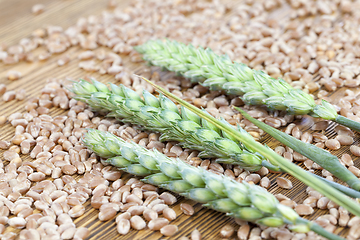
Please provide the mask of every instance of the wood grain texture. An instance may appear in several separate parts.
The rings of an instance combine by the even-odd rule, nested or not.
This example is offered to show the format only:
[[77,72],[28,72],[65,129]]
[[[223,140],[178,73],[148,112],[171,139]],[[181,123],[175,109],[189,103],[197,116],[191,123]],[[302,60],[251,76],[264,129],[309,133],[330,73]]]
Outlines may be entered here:
[[[76,23],[78,17],[85,17],[91,14],[99,14],[106,9],[106,1],[99,0],[0,0],[0,44],[13,45],[23,38],[30,36],[32,31],[50,25],[58,25],[65,28]],[[0,83],[5,83],[10,91],[22,88],[26,89],[28,95],[24,101],[11,101],[6,103],[1,100],[0,109],[0,115],[8,116],[16,111],[24,112],[24,105],[27,99],[38,96],[48,78],[71,79],[77,79],[86,76],[94,77],[102,82],[115,82],[112,76],[86,72],[78,68],[77,54],[82,51],[79,47],[72,47],[64,53],[54,55],[46,61],[42,62],[27,63],[23,62],[13,65],[5,65],[0,62]],[[229,224],[236,226],[235,221],[225,215],[202,207],[197,203],[178,196],[178,202],[173,207],[179,217],[171,223],[179,226],[179,233],[170,239],[178,239],[182,236],[188,236],[196,228],[200,231],[204,239],[221,239],[219,232],[224,225]],[[103,239],[164,239],[160,233],[147,230],[139,231],[131,230],[128,235],[122,236],[117,233],[115,220],[100,222],[97,218],[98,210],[92,209],[89,200],[86,204],[86,214],[75,220],[76,225],[88,227],[91,233],[88,239],[98,240]],[[302,201],[306,196],[305,190],[306,186],[287,174],[268,174],[273,186],[269,189],[273,193],[281,193],[298,202]],[[276,176],[285,176],[292,181],[294,186],[291,191],[278,188],[275,182]],[[14,128],[9,124],[0,127],[0,140],[10,140],[14,133]],[[183,214],[180,209],[180,203],[189,203],[195,207],[196,214],[190,217]],[[128,58],[124,57],[124,65],[140,74],[145,64],[132,64]],[[9,70],[19,70],[24,77],[16,81],[7,80],[6,75]],[[45,4],[45,12],[35,17],[31,12],[31,6],[37,3]],[[71,62],[61,67],[57,67],[57,60],[66,53],[70,56]],[[266,135],[261,141],[273,148],[280,143]],[[343,147],[334,153],[339,156],[344,153],[350,153],[349,147]],[[53,108],[50,113],[53,116],[64,114],[65,111]],[[313,219],[327,212],[323,210],[317,210],[309,219]],[[274,17],[280,18],[287,15],[283,8],[279,13],[274,13]],[[331,98],[336,99],[345,89],[341,89],[332,94]],[[337,232],[346,235],[346,230],[338,227]],[[126,0],[119,3],[125,7],[131,0]],[[23,155],[22,160],[31,161],[29,156]],[[355,144],[359,143],[359,135],[356,133]],[[332,136],[335,132],[327,131],[326,136]],[[360,166],[360,161],[357,159],[355,166]],[[7,227],[7,231],[19,231]],[[305,125],[304,130],[309,129]],[[131,177],[125,174],[125,178]]]

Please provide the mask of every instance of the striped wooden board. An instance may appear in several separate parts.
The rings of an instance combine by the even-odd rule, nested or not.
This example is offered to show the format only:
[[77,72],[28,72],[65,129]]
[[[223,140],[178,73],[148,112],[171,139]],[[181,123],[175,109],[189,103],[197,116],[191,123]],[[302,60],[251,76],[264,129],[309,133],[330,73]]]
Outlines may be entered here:
[[[18,43],[20,39],[30,36],[34,30],[49,25],[58,25],[65,28],[75,23],[79,17],[94,14],[99,14],[106,9],[107,1],[98,0],[0,0],[0,44],[12,45]],[[112,76],[86,72],[78,68],[77,54],[83,51],[77,47],[72,47],[64,53],[53,56],[45,62],[26,63],[22,62],[14,65],[5,65],[0,62],[0,83],[5,83],[10,91],[22,88],[26,89],[28,95],[24,101],[11,101],[6,103],[1,100],[0,109],[0,115],[8,116],[16,111],[24,111],[24,105],[27,99],[37,96],[48,78],[56,78],[63,79],[67,78],[76,79],[88,76],[93,77],[103,82],[116,82]],[[236,226],[234,220],[224,214],[207,209],[192,201],[179,197],[179,201],[173,207],[179,217],[172,222],[179,227],[179,233],[171,239],[178,239],[182,236],[188,236],[196,228],[200,231],[204,239],[220,239],[220,230],[224,225],[229,224]],[[100,222],[97,218],[98,210],[92,209],[89,200],[86,204],[86,214],[75,220],[76,225],[88,227],[91,232],[89,239],[164,239],[160,233],[148,230],[138,231],[132,230],[127,236],[122,236],[117,233],[115,220]],[[281,193],[298,202],[302,201],[306,196],[305,190],[306,186],[287,174],[282,174],[291,180],[294,186],[291,191],[278,188],[274,181],[278,174],[268,174],[273,184],[269,191],[273,193]],[[0,140],[10,140],[14,133],[14,128],[9,124],[0,127]],[[195,207],[196,214],[190,217],[183,214],[180,209],[180,203],[189,203]],[[131,63],[128,58],[124,56],[124,65],[140,74],[145,65]],[[7,80],[6,75],[9,70],[19,70],[24,77],[16,81]],[[44,3],[45,11],[36,17],[31,12],[31,7],[37,3]],[[71,62],[61,67],[57,67],[57,60],[66,54],[70,56]],[[278,145],[278,142],[267,136],[261,141],[273,148]],[[53,116],[64,114],[62,110],[54,108],[49,113]],[[309,219],[314,219],[327,211],[323,210],[317,210]],[[344,147],[334,153],[338,155],[349,152],[349,147]],[[280,18],[284,17],[287,12],[283,10],[273,14]],[[344,90],[344,88],[332,94],[332,98],[338,97]],[[126,6],[131,0],[118,1],[120,5]],[[346,235],[346,230],[338,228],[336,233],[341,232],[341,235]],[[31,160],[29,156],[21,156],[26,162]],[[332,136],[334,132],[328,131],[326,136]],[[7,231],[19,231],[7,227]],[[356,145],[360,135],[356,134]],[[359,159],[355,165],[360,166]],[[309,129],[305,124],[304,129]],[[131,176],[127,175],[123,176],[127,178]]]

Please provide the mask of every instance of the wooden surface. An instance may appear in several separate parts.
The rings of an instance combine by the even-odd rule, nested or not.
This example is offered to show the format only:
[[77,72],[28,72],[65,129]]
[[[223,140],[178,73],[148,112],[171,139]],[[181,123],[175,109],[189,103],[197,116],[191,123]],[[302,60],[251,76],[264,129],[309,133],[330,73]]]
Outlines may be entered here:
[[[92,14],[99,14],[106,9],[107,1],[99,0],[19,0],[0,0],[0,44],[4,43],[9,46],[17,43],[20,39],[30,36],[35,29],[49,25],[58,25],[65,28],[76,23],[77,19],[82,16],[88,16]],[[91,76],[103,82],[115,82],[112,76],[86,72],[78,68],[77,54],[82,51],[77,47],[72,47],[67,52],[53,56],[46,61],[42,62],[27,63],[23,62],[13,65],[4,65],[0,62],[0,83],[5,83],[11,91],[21,87],[27,90],[27,98],[23,101],[11,101],[7,103],[1,101],[0,108],[0,115],[6,116],[18,111],[23,111],[26,99],[40,94],[40,89],[44,86],[46,79],[55,77],[63,79],[67,78],[76,79],[86,76]],[[173,223],[179,227],[180,231],[173,239],[178,239],[182,236],[188,236],[196,228],[202,233],[203,239],[220,239],[219,231],[221,227],[229,223],[236,227],[234,220],[221,213],[206,209],[192,201],[179,198],[179,202],[174,207],[178,217]],[[89,239],[162,239],[161,233],[147,230],[139,231],[132,230],[128,235],[122,236],[117,233],[115,221],[101,222],[97,220],[98,211],[91,208],[89,200],[86,204],[86,215],[75,220],[76,225],[88,227],[91,232]],[[291,177],[287,177],[295,183],[291,191],[280,189],[274,183],[269,190],[274,193],[282,193],[299,202],[306,197],[305,186]],[[10,140],[14,133],[14,128],[9,124],[0,127],[0,140]],[[179,205],[184,201],[195,206],[196,214],[190,217],[181,213]],[[6,79],[6,73],[10,70],[19,70],[23,76],[20,80],[12,82]],[[31,7],[36,3],[43,3],[45,7],[45,12],[37,16],[31,15]],[[56,63],[59,58],[68,53],[71,60],[66,66],[58,67]],[[131,65],[125,57],[124,65],[132,69],[142,70],[143,64]],[[262,141],[272,147],[276,146],[277,142],[266,136]],[[62,115],[64,111],[55,108],[50,111],[51,116]],[[312,220],[327,211],[317,210],[311,217]],[[338,155],[349,151],[349,147],[336,151]],[[270,173],[269,177],[273,184],[277,175]],[[119,3],[125,6],[130,2],[125,0]],[[30,160],[29,156],[22,156],[23,159]],[[342,230],[345,235],[345,230],[338,228],[337,233]],[[283,12],[279,16],[287,15]],[[358,134],[355,138],[358,142]],[[336,97],[337,93],[331,96]]]

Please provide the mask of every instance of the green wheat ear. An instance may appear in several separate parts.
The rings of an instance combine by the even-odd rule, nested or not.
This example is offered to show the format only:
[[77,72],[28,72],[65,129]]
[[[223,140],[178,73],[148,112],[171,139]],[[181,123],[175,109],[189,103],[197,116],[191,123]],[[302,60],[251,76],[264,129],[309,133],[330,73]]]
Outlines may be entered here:
[[231,61],[227,56],[218,56],[210,49],[196,48],[191,45],[186,45],[175,41],[163,40],[151,40],[135,48],[139,53],[143,54],[143,58],[151,64],[176,72],[201,84],[208,87],[212,90],[224,90],[229,94],[233,94],[241,96],[245,103],[252,105],[264,105],[273,110],[285,110],[290,114],[301,115],[308,114],[314,117],[330,120],[337,122],[360,132],[360,123],[337,114],[335,107],[323,100],[321,105],[316,105],[312,96],[304,92],[299,89],[295,89],[282,79],[275,79],[261,71],[253,70],[244,64]]
[[[199,157],[214,157],[221,158],[220,162],[236,164],[249,171],[255,171],[259,170],[266,159],[260,154],[254,152],[250,149],[245,147],[238,141],[205,120],[199,117],[191,111],[185,108],[178,109],[176,105],[169,99],[160,93],[158,98],[146,91],[141,96],[132,90],[122,85],[119,87],[111,83],[110,91],[105,84],[95,81],[91,84],[83,80],[79,82],[75,82],[70,90],[75,94],[75,99],[88,103],[95,111],[107,111],[108,116],[115,117],[120,121],[140,125],[145,129],[161,132],[160,141],[178,141],[184,147],[201,151]],[[243,134],[249,134],[245,131],[242,131]]]
[[286,224],[293,225],[294,230],[300,229],[306,233],[311,230],[329,239],[343,239],[326,231],[315,223],[301,218],[292,208],[280,204],[276,198],[264,189],[256,185],[245,183],[240,183],[231,179],[226,176],[222,176],[206,171],[199,167],[194,167],[187,164],[178,159],[173,159],[169,158],[155,150],[150,151],[132,142],[127,142],[110,133],[91,129],[84,136],[83,141],[86,146],[100,156],[107,158],[107,162],[117,167],[134,175],[146,177],[142,181],[153,184],[172,191],[201,203],[208,207],[221,212],[224,212],[233,217],[238,218],[271,227],[277,227]]

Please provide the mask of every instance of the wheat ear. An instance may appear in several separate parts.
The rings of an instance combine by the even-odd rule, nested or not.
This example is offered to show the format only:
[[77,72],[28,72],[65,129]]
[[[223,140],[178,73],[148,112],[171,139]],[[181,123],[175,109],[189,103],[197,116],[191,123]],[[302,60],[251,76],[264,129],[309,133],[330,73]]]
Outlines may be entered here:
[[[83,101],[89,104],[94,110],[107,112],[108,116],[115,117],[120,121],[139,125],[145,129],[161,132],[160,141],[178,141],[184,147],[201,151],[198,157],[216,157],[218,162],[236,164],[247,170],[256,171],[262,167],[265,161],[267,166],[271,165],[263,156],[242,145],[242,144],[215,126],[185,108],[178,109],[176,105],[171,100],[161,94],[158,98],[146,91],[141,96],[132,90],[122,85],[118,86],[111,84],[111,90],[105,85],[94,80],[93,85],[83,80],[79,82],[75,82],[70,90],[76,94],[74,98]],[[248,134],[245,130],[240,129],[243,134]],[[224,119],[223,122],[231,126]]]
[[208,86],[212,90],[224,90],[229,94],[233,94],[241,96],[245,103],[252,105],[264,105],[273,110],[285,110],[290,114],[302,115],[307,114],[316,117],[334,121],[360,132],[360,123],[337,114],[335,108],[329,103],[323,100],[321,105],[316,105],[312,96],[304,92],[299,89],[295,89],[282,79],[274,79],[262,71],[254,70],[242,63],[233,62],[226,56],[221,56],[217,55],[210,49],[196,48],[191,45],[186,45],[175,41],[163,40],[151,40],[142,45],[134,47],[137,51],[143,54],[143,58],[150,63],[178,73],[197,82],[201,82],[204,86]]
[[238,218],[271,227],[277,227],[286,224],[291,224],[290,229],[301,232],[307,232],[311,230],[329,239],[343,239],[338,236],[326,231],[315,223],[302,218],[291,208],[281,204],[278,201],[273,195],[257,185],[237,182],[226,176],[222,176],[206,171],[199,167],[194,167],[187,164],[178,159],[173,159],[169,158],[155,150],[150,151],[132,142],[127,142],[110,133],[91,129],[84,136],[83,141],[88,148],[93,151],[101,157],[108,158],[106,162],[136,176],[141,176],[145,177],[142,181],[167,189],[204,204],[205,206],[227,214],[233,217]]

